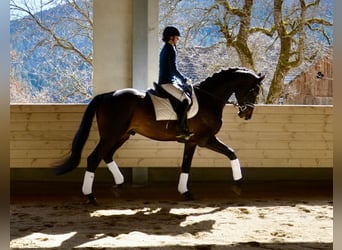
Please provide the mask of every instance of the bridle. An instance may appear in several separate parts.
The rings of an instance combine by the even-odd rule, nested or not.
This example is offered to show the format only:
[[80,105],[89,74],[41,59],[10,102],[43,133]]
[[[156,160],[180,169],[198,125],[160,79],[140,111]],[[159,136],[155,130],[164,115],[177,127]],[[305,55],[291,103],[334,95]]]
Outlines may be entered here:
[[248,108],[256,109],[255,108],[255,104],[251,103],[246,103],[242,105],[237,104],[237,106],[239,110],[239,111],[243,112]]
[[[255,109],[255,104],[250,102],[244,102],[241,106],[238,101],[233,102],[229,102],[229,101],[226,103],[231,104],[235,107],[238,108],[240,112],[244,112],[247,108],[250,108]],[[255,88],[251,88],[248,92],[247,97],[251,92],[252,94],[255,90]]]
[[234,107],[239,109],[239,111],[243,112],[248,108],[256,109],[255,108],[255,104],[251,103],[245,103],[242,105],[241,105],[237,102],[233,102],[227,101],[227,104],[232,104]]

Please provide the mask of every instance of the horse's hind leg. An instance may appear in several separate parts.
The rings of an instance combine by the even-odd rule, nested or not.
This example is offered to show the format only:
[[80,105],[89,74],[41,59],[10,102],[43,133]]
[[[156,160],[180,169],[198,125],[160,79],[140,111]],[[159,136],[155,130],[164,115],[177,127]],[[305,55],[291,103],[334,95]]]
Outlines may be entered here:
[[88,156],[87,161],[87,166],[86,171],[84,177],[82,189],[83,194],[87,196],[90,203],[96,204],[92,189],[95,173],[96,170],[100,162],[106,154],[110,151],[111,147],[110,141],[106,140],[100,140],[100,141],[96,147],[90,155]]
[[124,142],[126,142],[129,138],[130,135],[128,134],[124,136],[123,136],[119,142],[115,144],[112,148],[104,158],[105,163],[106,163],[108,168],[112,174],[115,182],[115,184],[119,185],[123,184],[124,180],[124,177],[121,172],[118,166],[114,160],[113,161],[113,156],[116,150],[122,146]]

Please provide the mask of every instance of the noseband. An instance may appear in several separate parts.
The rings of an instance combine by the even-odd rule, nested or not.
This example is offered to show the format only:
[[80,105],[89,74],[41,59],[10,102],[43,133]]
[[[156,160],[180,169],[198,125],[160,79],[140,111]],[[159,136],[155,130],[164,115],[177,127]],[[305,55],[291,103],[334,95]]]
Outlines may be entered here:
[[[255,109],[255,104],[250,102],[244,102],[241,106],[238,102],[234,102],[236,103],[233,103],[234,107],[237,107],[238,108],[240,112],[244,112],[247,108],[250,108]],[[248,93],[251,93],[256,90],[253,88],[251,89],[250,89]]]
[[254,109],[255,107],[256,106],[252,103],[246,103],[242,105],[237,104],[233,106],[237,106],[239,110],[239,111],[244,112],[248,107]]
[[251,103],[245,103],[242,105],[238,104],[238,102],[229,102],[228,100],[227,104],[231,104],[235,107],[239,109],[239,111],[244,112],[248,107],[253,109],[255,108],[255,104]]

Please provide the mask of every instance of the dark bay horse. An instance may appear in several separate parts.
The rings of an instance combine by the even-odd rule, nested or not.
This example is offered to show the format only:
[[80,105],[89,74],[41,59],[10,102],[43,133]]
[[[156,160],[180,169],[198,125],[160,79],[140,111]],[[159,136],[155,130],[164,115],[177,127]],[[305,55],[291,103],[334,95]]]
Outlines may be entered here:
[[[163,141],[177,141],[176,134],[176,121],[156,121],[154,109],[150,96],[143,92],[131,88],[127,88],[95,96],[87,107],[79,128],[73,139],[71,153],[61,164],[57,165],[55,171],[58,176],[74,169],[79,165],[82,151],[89,135],[93,119],[96,114],[100,140],[96,147],[87,159],[87,165],[82,188],[83,194],[87,196],[90,202],[94,204],[95,200],[92,189],[94,174],[101,160],[104,160],[113,175],[116,184],[122,184],[125,180],[113,158],[114,154],[132,134],[138,133],[151,139]],[[258,75],[244,68],[235,67],[227,69],[215,74],[199,84],[193,84],[194,90],[197,97],[199,106],[198,113],[188,121],[189,130],[194,134],[189,140],[179,142],[184,143],[184,150],[181,174],[179,179],[178,190],[186,198],[191,198],[192,196],[187,187],[188,176],[190,171],[193,155],[197,146],[204,147],[225,155],[230,158],[234,181],[239,182],[242,177],[239,160],[233,150],[224,144],[215,136],[220,130],[222,123],[222,112],[230,96],[234,93],[236,97],[239,117],[247,120],[252,117],[255,102],[264,76]]]

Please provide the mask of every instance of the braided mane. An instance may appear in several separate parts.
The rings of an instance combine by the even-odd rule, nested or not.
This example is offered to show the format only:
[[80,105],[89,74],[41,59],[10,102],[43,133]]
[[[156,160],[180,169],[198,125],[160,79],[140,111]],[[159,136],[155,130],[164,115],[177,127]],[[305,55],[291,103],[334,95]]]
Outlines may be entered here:
[[214,73],[213,75],[207,78],[203,81],[197,84],[194,84],[194,88],[195,87],[203,88],[208,87],[213,84],[216,83],[222,82],[222,80],[231,77],[230,75],[231,75],[237,71],[254,74],[254,73],[249,70],[249,69],[242,67],[231,67],[226,70],[222,70],[219,72]]

